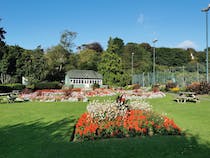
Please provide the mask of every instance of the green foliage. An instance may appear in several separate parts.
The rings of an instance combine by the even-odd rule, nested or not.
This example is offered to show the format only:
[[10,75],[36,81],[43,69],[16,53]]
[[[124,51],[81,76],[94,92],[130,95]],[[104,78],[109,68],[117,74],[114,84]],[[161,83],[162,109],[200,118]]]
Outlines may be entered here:
[[100,85],[96,83],[95,82],[92,86],[93,89],[100,88]]
[[197,62],[198,61],[192,61],[188,63],[187,62],[185,70],[189,72],[194,72],[205,73],[205,65]]
[[25,87],[25,85],[23,85],[20,83],[14,83],[10,84],[5,84],[5,86],[11,87],[12,90],[23,90]]
[[140,88],[140,85],[138,84],[134,84],[132,85],[128,85],[123,88],[126,90],[135,90]]
[[67,71],[65,67],[68,64],[70,53],[66,50],[60,45],[58,45],[53,47],[49,49],[48,49],[45,55],[47,64],[47,68],[48,72],[46,78],[49,81],[59,81],[63,80],[66,72]]
[[[64,80],[65,74],[68,71],[72,69],[89,69],[97,71],[100,69],[105,75],[105,83],[115,86],[122,86],[131,83],[131,54],[134,53],[133,62],[134,74],[152,72],[152,47],[147,43],[128,43],[125,45],[123,40],[117,37],[109,39],[108,43],[107,52],[115,54],[120,58],[120,63],[114,56],[114,61],[104,65],[101,63],[102,54],[106,53],[98,42],[80,45],[80,51],[77,53],[72,53],[72,49],[74,45],[73,41],[76,37],[77,33],[66,30],[61,34],[60,43],[57,45],[50,48],[45,51],[39,46],[33,50],[27,50],[18,46],[10,46],[5,44],[4,41],[5,30],[0,26],[0,77],[1,83],[10,83],[21,82],[22,77],[26,77],[31,84],[42,81],[60,81]],[[185,66],[185,71],[194,72],[205,73],[205,68],[206,56],[205,51],[198,52],[193,49],[186,49],[188,50],[173,48],[156,48],[156,70],[165,71],[172,67],[176,67]],[[187,73],[190,82],[179,81],[182,85],[191,83],[191,81],[200,80],[204,79],[202,74],[195,76],[193,73],[190,77]],[[180,76],[184,77],[184,73],[179,73],[176,77],[181,79]],[[191,58],[191,53],[194,57],[193,61]],[[106,72],[101,69],[101,67],[105,68]],[[112,72],[109,76],[108,72]],[[119,62],[119,65],[115,65]]]
[[21,53],[19,58],[18,58],[16,62],[17,62],[17,75],[19,78],[20,81],[22,76],[23,76],[27,78],[30,84],[31,84],[44,80],[46,76],[46,59],[44,56],[44,52],[40,49],[38,48],[34,50],[26,50],[22,53]]
[[34,88],[35,90],[50,89],[60,89],[62,86],[60,83],[55,81],[56,82],[43,82],[34,84]]
[[8,86],[4,85],[0,85],[0,93],[5,93],[13,91],[12,90],[12,88]]
[[189,52],[183,49],[176,48],[170,49],[172,48],[156,48],[156,64],[162,65],[173,66],[182,66],[191,61],[191,57]]
[[152,65],[151,52],[148,52],[144,47],[144,45],[133,43],[129,43],[125,45],[124,48],[122,56],[122,60],[124,68],[129,71],[131,70],[131,63],[132,53],[134,53],[133,60],[133,65],[134,71],[135,73],[146,72],[151,71]]
[[90,49],[100,53],[104,52],[103,51],[103,49],[100,43],[96,42],[92,42],[94,43],[87,44],[83,44],[83,45],[78,47],[78,49],[85,50],[86,49]]
[[[6,34],[6,32],[3,27],[0,27],[0,43],[4,44],[3,39],[4,41],[5,37],[4,35]],[[1,18],[0,20],[1,22]]]
[[18,90],[22,91],[25,87],[25,86],[19,83],[15,83],[11,84],[1,84],[0,87],[0,92],[2,93],[11,92],[13,90]]
[[102,55],[101,60],[98,67],[99,72],[103,75],[103,82],[106,84],[113,86],[124,86],[129,83],[128,76],[128,75],[123,69],[122,63],[121,59],[117,54],[108,52],[104,52]]
[[121,55],[123,51],[124,45],[124,44],[123,40],[117,37],[113,38],[110,37],[108,42],[108,46],[107,51],[110,52],[115,53],[119,55]]
[[78,69],[85,70],[93,70],[97,71],[97,66],[100,61],[100,54],[97,52],[93,50],[89,49],[85,49],[85,50],[80,51],[78,55]]

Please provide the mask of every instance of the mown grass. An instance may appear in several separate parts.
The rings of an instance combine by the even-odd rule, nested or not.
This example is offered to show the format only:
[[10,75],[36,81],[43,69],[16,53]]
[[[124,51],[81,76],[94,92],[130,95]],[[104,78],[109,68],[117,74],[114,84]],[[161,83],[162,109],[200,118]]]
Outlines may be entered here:
[[[210,153],[210,128],[209,124],[210,120],[209,114],[210,110],[210,101],[206,100],[201,100],[201,102],[196,104],[194,103],[179,104],[173,101],[173,97],[169,95],[165,98],[161,99],[150,99],[149,101],[155,110],[161,113],[167,113],[169,117],[174,119],[177,124],[183,129],[187,130],[187,136],[159,136],[135,138],[111,139],[93,141],[83,142],[70,142],[70,136],[77,119],[86,109],[86,103],[58,103],[30,103],[0,104],[0,158],[14,158],[18,157],[23,158],[49,158],[54,157],[59,158],[72,157],[76,158],[89,157],[93,158],[98,157],[108,157],[113,158],[118,157],[122,158],[126,157],[161,157],[172,158],[176,157],[185,158],[205,158],[209,157]],[[100,100],[108,99],[106,97]]]

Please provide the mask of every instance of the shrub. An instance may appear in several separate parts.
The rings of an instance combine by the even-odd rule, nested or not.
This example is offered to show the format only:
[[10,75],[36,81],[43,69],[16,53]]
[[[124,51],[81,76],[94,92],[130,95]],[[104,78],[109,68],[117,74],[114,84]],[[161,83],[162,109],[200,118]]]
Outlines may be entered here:
[[93,90],[94,89],[100,88],[100,85],[98,83],[94,83],[92,86]]
[[140,89],[140,85],[138,84],[133,84],[132,86],[133,90],[138,89]]
[[158,83],[157,85],[153,85],[152,87],[152,91],[155,92],[159,92],[160,90]]
[[173,87],[175,88],[171,88],[170,91],[174,93],[176,93],[180,91],[179,87]]
[[140,85],[138,84],[132,84],[134,85],[129,85],[123,88],[126,90],[131,90],[140,89]]
[[187,86],[186,89],[186,91],[194,92],[198,94],[209,94],[210,92],[210,83],[204,82],[199,82],[201,83],[197,82],[196,82],[192,83],[192,84]]
[[18,90],[22,91],[25,87],[26,86],[19,83],[14,83],[12,84],[4,84],[0,85],[0,91],[1,93],[5,93],[10,92],[14,90]]
[[13,91],[12,90],[12,88],[4,85],[0,85],[0,93],[5,93]]
[[177,87],[177,84],[173,82],[168,82],[166,85],[165,89],[166,91],[170,91],[170,89]]
[[49,82],[37,83],[34,85],[34,89],[36,90],[49,89],[60,89],[62,87],[60,83],[55,81],[56,82]]

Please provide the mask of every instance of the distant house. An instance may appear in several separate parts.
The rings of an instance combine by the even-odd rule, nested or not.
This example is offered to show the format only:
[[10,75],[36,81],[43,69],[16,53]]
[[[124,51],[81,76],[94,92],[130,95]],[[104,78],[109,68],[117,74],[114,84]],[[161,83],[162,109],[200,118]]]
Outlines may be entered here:
[[65,86],[71,86],[79,88],[89,88],[94,84],[99,84],[101,87],[102,83],[102,79],[103,79],[102,75],[92,70],[71,70],[67,72],[65,78]]

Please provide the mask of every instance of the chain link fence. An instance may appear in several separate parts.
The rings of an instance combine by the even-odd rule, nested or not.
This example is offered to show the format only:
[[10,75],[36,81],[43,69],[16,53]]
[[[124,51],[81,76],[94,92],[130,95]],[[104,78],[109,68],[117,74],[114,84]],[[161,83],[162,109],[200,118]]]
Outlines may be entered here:
[[[179,86],[184,87],[187,85],[191,84],[192,82],[196,82],[205,81],[206,79],[206,73],[204,72],[198,72],[200,71],[192,72],[186,71],[184,67],[174,70],[156,71],[155,76],[155,83],[158,84],[165,84],[168,82],[174,82],[178,84]],[[147,73],[135,74],[132,79],[132,83],[136,84],[140,84],[141,86],[145,87],[153,85],[154,80],[153,77],[153,72],[149,72]]]

